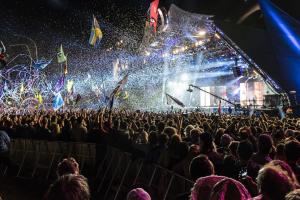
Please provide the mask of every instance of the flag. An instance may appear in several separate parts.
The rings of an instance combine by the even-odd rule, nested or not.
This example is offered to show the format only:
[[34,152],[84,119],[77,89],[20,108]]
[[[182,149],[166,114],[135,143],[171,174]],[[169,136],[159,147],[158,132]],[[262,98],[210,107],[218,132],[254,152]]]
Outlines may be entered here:
[[220,99],[218,107],[218,111],[219,115],[221,115],[222,109],[221,105],[221,101]]
[[62,75],[58,81],[57,82],[55,86],[54,91],[57,93],[63,89],[65,80],[65,75]]
[[153,0],[150,6],[150,26],[152,29],[154,34],[155,33],[156,33],[157,28],[158,12],[159,0]]
[[110,95],[109,100],[109,104],[112,109],[113,106],[115,97],[122,89],[125,85],[127,83],[129,74],[126,74],[123,79],[119,81],[116,87]]
[[67,80],[67,87],[66,85],[68,93],[72,93],[72,89],[74,84],[74,81],[72,80]]
[[43,99],[42,96],[40,92],[38,92],[35,96],[35,97],[38,101],[39,104],[42,104],[43,103]]
[[129,96],[128,92],[123,90],[124,91],[120,91],[117,95],[116,93],[115,97],[125,100],[129,98]]
[[67,58],[65,54],[64,53],[62,45],[61,44],[59,52],[57,54],[57,59],[58,63],[62,63],[67,61]]
[[98,22],[96,18],[94,17],[96,16],[93,16],[93,20],[92,25],[91,32],[89,40],[89,44],[93,46],[96,46],[97,42],[100,42],[103,36],[103,35]]
[[24,91],[25,90],[24,85],[25,84],[21,83],[20,89],[20,93],[21,95]]
[[38,100],[39,104],[42,104],[43,103],[43,99],[41,94],[39,92],[38,96]]
[[[181,101],[174,97],[166,93],[167,100],[169,98],[170,99],[176,103],[178,105],[182,107],[186,107],[185,106]],[[168,103],[168,100],[167,101]]]
[[56,111],[61,108],[64,104],[64,101],[60,93],[57,93],[54,98],[53,103],[53,109]]
[[123,97],[123,100],[125,100],[129,98],[129,95],[127,91],[125,91],[122,97]]
[[41,70],[47,67],[52,61],[52,59],[48,61],[44,59],[40,60],[38,60],[33,63],[33,67],[36,69]]
[[112,99],[112,97],[118,94],[122,89],[127,82],[128,80],[128,76],[130,75],[126,74],[123,79],[119,81],[116,87],[113,91],[110,96],[110,99]]

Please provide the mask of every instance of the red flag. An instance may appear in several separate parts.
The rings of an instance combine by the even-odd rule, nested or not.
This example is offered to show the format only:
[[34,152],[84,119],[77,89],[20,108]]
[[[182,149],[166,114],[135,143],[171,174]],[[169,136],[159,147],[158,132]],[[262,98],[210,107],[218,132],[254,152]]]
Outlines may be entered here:
[[153,32],[156,33],[157,27],[158,14],[158,10],[159,0],[154,0],[151,2],[150,9],[150,25],[153,29]]

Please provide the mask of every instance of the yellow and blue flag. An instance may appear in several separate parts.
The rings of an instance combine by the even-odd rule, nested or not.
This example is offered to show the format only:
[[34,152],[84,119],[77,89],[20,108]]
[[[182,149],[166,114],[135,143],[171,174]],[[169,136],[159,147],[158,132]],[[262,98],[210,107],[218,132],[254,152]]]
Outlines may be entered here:
[[103,35],[98,22],[94,15],[93,16],[93,20],[92,25],[91,32],[89,40],[89,44],[93,46],[96,46],[97,42],[100,42],[103,36]]

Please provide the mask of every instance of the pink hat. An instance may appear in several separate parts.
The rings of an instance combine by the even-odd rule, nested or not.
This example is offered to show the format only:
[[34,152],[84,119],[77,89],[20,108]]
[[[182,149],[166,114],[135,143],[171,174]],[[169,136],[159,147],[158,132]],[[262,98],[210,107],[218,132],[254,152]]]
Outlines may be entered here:
[[191,200],[208,200],[210,196],[210,194],[215,184],[225,178],[227,177],[221,176],[212,175],[210,176],[202,177],[197,179],[192,189],[191,196]]
[[140,188],[134,188],[136,189],[132,189],[127,195],[127,200],[151,200],[151,197],[150,196],[144,189]]
[[235,180],[230,178],[226,178],[220,181],[216,184],[211,192],[210,200],[228,200],[232,199],[239,200],[247,200],[252,197],[251,196],[250,194],[243,184],[238,181]]

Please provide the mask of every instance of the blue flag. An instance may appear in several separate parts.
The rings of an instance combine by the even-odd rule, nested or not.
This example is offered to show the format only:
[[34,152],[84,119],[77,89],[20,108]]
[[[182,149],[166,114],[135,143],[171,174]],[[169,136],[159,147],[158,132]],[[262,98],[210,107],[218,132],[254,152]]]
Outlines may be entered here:
[[52,61],[52,59],[48,61],[44,59],[40,60],[38,60],[33,63],[33,67],[36,69],[41,70],[47,67]]
[[57,93],[54,98],[53,103],[53,109],[56,111],[61,108],[64,104],[64,101],[60,93]]

